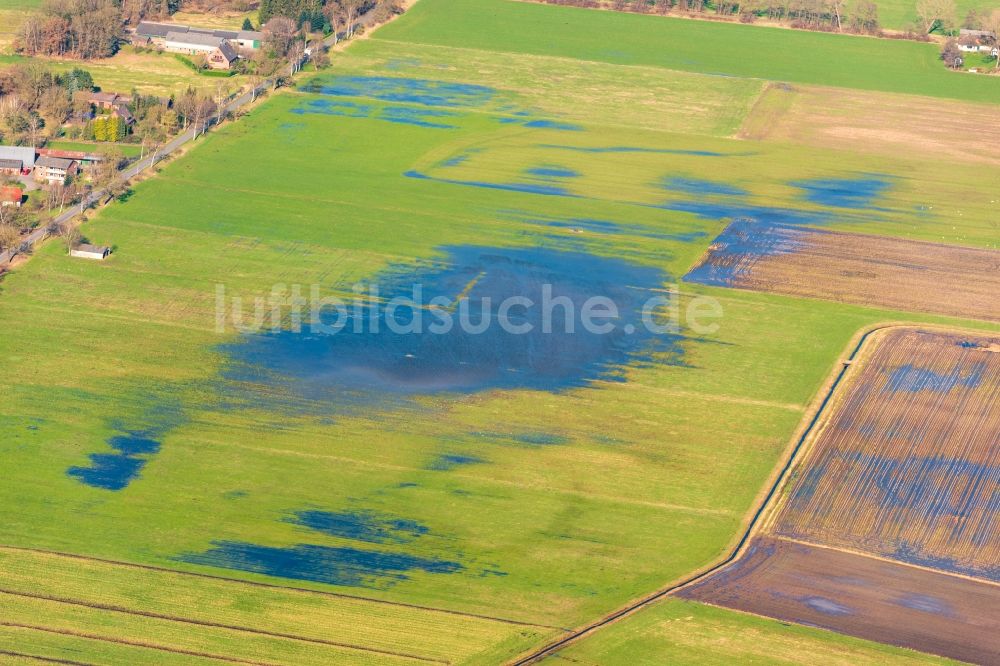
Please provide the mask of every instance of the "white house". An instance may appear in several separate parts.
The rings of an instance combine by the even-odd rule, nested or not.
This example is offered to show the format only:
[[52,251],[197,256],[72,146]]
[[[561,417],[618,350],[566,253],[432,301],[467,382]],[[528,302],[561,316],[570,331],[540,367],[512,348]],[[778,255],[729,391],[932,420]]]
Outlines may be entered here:
[[205,33],[189,31],[184,33],[172,32],[167,34],[164,47],[167,51],[192,55],[201,54],[205,55],[209,66],[215,69],[229,69],[238,56],[236,51],[229,41],[220,37]]
[[139,23],[134,32],[134,42],[141,44],[151,44],[170,50],[166,43],[171,40],[171,32],[175,41],[182,35],[195,35],[208,36],[224,40],[230,43],[233,47],[248,50],[255,50],[259,48],[264,39],[264,34],[258,31],[238,30],[221,30],[193,27],[177,24],[156,23],[143,21]]
[[70,254],[73,257],[99,260],[103,260],[109,256],[110,252],[110,248],[105,246],[98,246],[87,244],[82,244],[71,250]]
[[171,31],[166,35],[164,45],[165,50],[175,52],[190,54],[207,54],[217,49],[224,40],[209,33],[201,33],[188,31],[182,32]]
[[966,52],[971,52],[992,53],[996,48],[996,36],[993,32],[981,30],[965,29],[960,29],[958,44],[959,50]]

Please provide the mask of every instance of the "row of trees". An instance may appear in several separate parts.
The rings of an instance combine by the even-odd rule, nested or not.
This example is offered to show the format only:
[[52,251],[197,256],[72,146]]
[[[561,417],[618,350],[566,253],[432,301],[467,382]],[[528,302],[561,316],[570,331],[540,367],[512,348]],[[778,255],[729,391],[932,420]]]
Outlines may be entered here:
[[63,135],[101,141],[132,141],[151,145],[194,123],[201,123],[214,114],[221,103],[231,92],[232,83],[221,80],[213,91],[201,92],[190,89],[169,99],[165,99],[132,91],[129,109],[136,120],[130,133],[123,118],[116,115],[104,114],[91,118],[94,110],[89,95],[94,89],[93,79],[87,71],[79,68],[55,76],[41,63],[29,62],[0,68],[0,143],[38,146],[45,140]]
[[3,143],[36,145],[41,139],[58,134],[62,124],[74,114],[90,113],[91,106],[85,95],[93,89],[93,79],[87,71],[78,69],[59,75],[52,74],[42,63],[23,63],[0,69],[0,139]]
[[877,34],[880,29],[877,4],[872,0],[542,0],[554,4],[581,6],[639,13],[654,13],[664,15],[675,12],[693,14],[711,14],[721,17],[737,19],[746,23],[751,23],[759,19],[786,23],[794,27],[814,30],[852,32],[863,34]]
[[84,58],[100,58],[112,56],[118,49],[122,40],[123,10],[116,0],[46,0],[38,13],[28,17],[22,26],[17,45],[19,49],[30,55],[40,54]]
[[[954,0],[918,0],[916,6],[917,28],[926,34],[936,31],[946,34],[953,33],[959,25],[957,7]],[[972,9],[966,15],[960,27],[977,30],[986,30],[996,33],[1000,28],[1000,9],[991,10],[979,9]]]
[[380,23],[392,16],[403,12],[404,8],[402,0],[261,0],[258,17],[261,25],[267,24],[276,17],[291,19],[298,26],[306,26],[307,30],[350,36],[360,17],[364,14],[373,12],[373,23]]
[[[698,13],[712,13],[719,16],[737,18],[744,22],[752,22],[758,19],[787,23],[794,27],[814,30],[851,32],[863,34],[877,34],[881,31],[877,4],[872,0],[543,0],[553,4],[572,5],[632,12],[667,14],[673,12]],[[956,0],[917,0],[914,8],[916,20],[908,30],[909,36],[919,38],[935,31],[947,33],[953,31],[958,24]],[[991,18],[995,13],[971,10],[962,24],[966,28],[996,30],[991,25]]]
[[[612,9],[618,11],[664,14],[674,12],[697,13],[712,13],[718,16],[737,18],[746,23],[761,19],[786,23],[797,28],[868,34],[878,34],[881,30],[878,15],[878,5],[872,0],[543,0],[553,4]],[[952,32],[958,24],[955,0],[917,0],[914,10],[917,19],[908,30],[909,36],[918,38],[935,31]],[[963,28],[988,29],[989,12],[972,10],[965,18]]]

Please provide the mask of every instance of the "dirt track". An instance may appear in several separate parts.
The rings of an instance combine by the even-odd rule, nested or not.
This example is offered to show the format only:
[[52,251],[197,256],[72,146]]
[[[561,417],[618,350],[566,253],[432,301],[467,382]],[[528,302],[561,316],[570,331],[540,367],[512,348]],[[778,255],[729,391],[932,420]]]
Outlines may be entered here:
[[780,504],[770,513],[765,533],[755,536],[742,557],[679,592],[678,596],[976,663],[994,663],[1000,648],[1000,585],[997,581],[1000,541],[995,502],[1000,474],[1000,426],[997,409],[1000,386],[1000,337],[981,334],[934,331],[905,327],[885,332],[859,363],[848,391],[838,399]]

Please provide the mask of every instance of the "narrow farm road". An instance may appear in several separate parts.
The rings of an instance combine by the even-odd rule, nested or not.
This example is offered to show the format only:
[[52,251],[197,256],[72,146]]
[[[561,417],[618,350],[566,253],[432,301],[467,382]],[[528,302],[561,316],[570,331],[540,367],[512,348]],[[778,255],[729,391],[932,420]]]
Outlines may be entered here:
[[556,654],[562,649],[682,589],[732,564],[744,555],[745,548],[786,480],[801,451],[815,430],[833,398],[867,341],[875,333],[901,324],[880,324],[859,332],[848,352],[835,363],[831,377],[806,416],[805,426],[795,439],[794,443],[782,461],[773,481],[768,487],[758,505],[753,509],[745,528],[736,544],[724,559],[704,570],[653,592],[628,604],[597,620],[578,628],[566,635],[511,662],[512,666],[530,666]]
[[[135,177],[158,161],[175,152],[187,143],[197,138],[205,130],[197,131],[193,128],[181,133],[151,155],[133,163],[126,165],[121,172],[122,179],[127,181]],[[0,252],[0,271],[8,267],[14,258],[44,240],[48,236],[47,226],[35,229],[21,241],[18,248]],[[257,88],[245,92],[230,100],[224,107],[219,117],[232,113],[254,101],[259,94],[275,85],[273,78],[262,82]],[[81,213],[85,209],[107,196],[105,189],[93,191],[82,203],[73,206],[54,218],[51,223],[65,224]],[[369,11],[360,16],[352,28],[351,35],[360,28],[368,29],[374,24],[375,11]],[[329,48],[348,38],[348,31],[326,37],[324,44]],[[204,128],[216,123],[209,121]]]
[[[203,130],[193,127],[181,133],[152,154],[138,161],[126,165],[120,173],[125,182],[132,179],[151,166],[173,153],[203,133]],[[103,199],[106,195],[106,190],[100,189],[92,192],[84,201],[69,208],[54,218],[51,222],[61,224],[67,223],[89,206]],[[273,81],[265,81],[254,90],[246,92],[229,101],[223,108],[221,115],[234,112],[250,103],[263,90],[273,85]],[[47,227],[38,227],[21,241],[21,247],[31,247],[45,239],[48,234]],[[13,258],[22,253],[20,249],[0,252],[0,268],[7,266]],[[206,124],[212,125],[214,121]]]

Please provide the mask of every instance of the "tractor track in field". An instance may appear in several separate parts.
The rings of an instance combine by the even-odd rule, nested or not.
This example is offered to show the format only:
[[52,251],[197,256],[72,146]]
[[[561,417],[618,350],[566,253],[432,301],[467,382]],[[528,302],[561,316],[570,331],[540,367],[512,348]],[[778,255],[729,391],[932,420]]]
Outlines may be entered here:
[[110,637],[85,632],[12,622],[0,621],[0,627],[28,630],[122,645],[150,649],[165,652],[251,666],[278,666],[274,663],[249,660],[167,646],[159,644]]
[[[735,546],[725,558],[707,569],[654,592],[633,602],[538,649],[514,660],[511,666],[528,666],[555,654],[560,650],[577,641],[719,571],[741,558],[745,547],[761,522],[768,508],[787,478],[803,447],[812,434],[846,375],[852,363],[858,356],[870,336],[883,330],[914,324],[893,323],[878,325],[864,330],[848,355],[839,360],[840,370],[836,371],[817,407],[786,457],[775,478],[754,512]],[[931,325],[915,324],[927,328],[936,328]]]
[[317,638],[313,638],[240,626],[206,621],[127,608],[110,604],[103,604],[41,594],[34,594],[0,588],[0,595],[7,595],[85,608],[167,621],[196,626],[218,629],[267,637],[307,643],[380,655],[389,656],[427,663],[448,664],[447,661],[418,655],[374,648]]
[[44,663],[61,664],[72,666],[99,666],[98,664],[44,656],[18,652],[5,650],[0,650],[0,656],[6,656],[24,659],[39,661]]
[[350,600],[477,619],[512,625],[569,632],[568,628],[533,623],[487,615],[432,607],[354,595],[254,581],[244,580],[218,575],[177,570],[159,566],[121,561],[36,548],[5,545],[0,545],[0,551],[7,551],[31,553],[150,571],[186,577],[200,578],[234,584],[282,591]]

